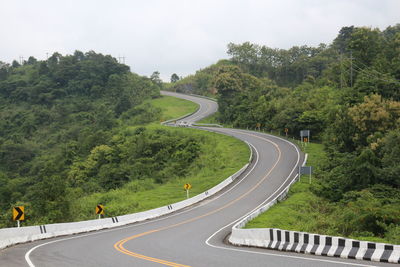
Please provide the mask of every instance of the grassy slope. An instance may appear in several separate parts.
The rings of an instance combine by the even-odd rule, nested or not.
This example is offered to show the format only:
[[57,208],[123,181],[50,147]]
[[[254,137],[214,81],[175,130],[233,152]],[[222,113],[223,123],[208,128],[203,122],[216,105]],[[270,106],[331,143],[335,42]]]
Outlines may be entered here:
[[[153,124],[147,127],[168,129],[171,131],[184,131],[187,135],[200,136],[208,141],[202,146],[200,158],[187,177],[174,180],[162,185],[155,184],[149,179],[141,181],[134,181],[127,184],[121,188],[103,193],[97,193],[81,198],[75,200],[72,209],[76,215],[76,220],[80,220],[94,218],[93,211],[93,207],[99,203],[105,203],[107,217],[142,211],[173,203],[182,200],[186,198],[186,193],[183,188],[184,183],[189,183],[193,185],[190,191],[190,197],[205,191],[225,179],[238,170],[247,162],[249,155],[249,151],[246,144],[236,139],[224,135],[184,128],[168,128]],[[164,97],[150,102],[164,110],[164,118],[167,119],[184,115],[197,109],[196,105],[191,102],[169,97]],[[74,197],[73,191],[70,198]]]
[[168,96],[164,96],[162,97],[157,99],[149,100],[148,102],[150,103],[154,106],[162,109],[162,121],[163,121],[179,117],[196,111],[198,107],[198,105],[192,102],[177,98]]
[[[264,227],[279,228],[290,230],[297,230],[306,231],[306,229],[312,229],[313,219],[315,216],[319,216],[318,212],[312,212],[309,208],[309,203],[316,200],[316,196],[309,192],[310,188],[309,179],[309,175],[303,175],[300,182],[294,184],[290,190],[288,199],[274,206],[267,211],[248,223],[245,228],[260,228]],[[308,166],[318,167],[318,162],[323,156],[322,145],[318,144],[309,144],[306,149],[307,153],[309,153],[309,157],[307,163]]]
[[[287,230],[308,232],[336,236],[340,235],[335,229],[336,220],[333,206],[327,201],[315,195],[311,190],[315,183],[309,184],[308,175],[303,175],[300,182],[295,183],[291,188],[287,199],[277,204],[259,216],[248,223],[244,228],[278,228]],[[317,172],[325,157],[322,144],[310,144],[302,150],[309,154],[307,165],[315,167]],[[389,243],[393,243],[393,240],[385,240],[384,238],[374,237],[348,236],[351,238],[370,241]]]

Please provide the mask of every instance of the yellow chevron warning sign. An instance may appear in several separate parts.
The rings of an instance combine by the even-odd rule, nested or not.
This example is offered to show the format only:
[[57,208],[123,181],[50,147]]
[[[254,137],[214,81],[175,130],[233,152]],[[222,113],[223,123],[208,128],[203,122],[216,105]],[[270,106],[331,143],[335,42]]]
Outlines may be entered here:
[[104,215],[105,214],[104,210],[104,206],[102,205],[97,205],[96,208],[96,214],[99,214]]
[[25,218],[24,210],[24,206],[16,206],[18,207],[13,207],[13,220],[16,221],[23,221]]

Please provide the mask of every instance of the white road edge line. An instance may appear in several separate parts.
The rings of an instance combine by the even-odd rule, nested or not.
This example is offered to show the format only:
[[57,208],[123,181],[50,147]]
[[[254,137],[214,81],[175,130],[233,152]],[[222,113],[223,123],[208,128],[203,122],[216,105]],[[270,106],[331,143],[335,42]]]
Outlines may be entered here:
[[[282,140],[286,142],[295,147],[298,155],[298,158],[294,168],[293,168],[291,172],[283,184],[269,197],[265,200],[259,205],[251,211],[245,215],[225,226],[220,229],[209,237],[205,242],[208,246],[219,249],[248,253],[264,255],[268,256],[283,257],[297,259],[307,260],[312,261],[316,261],[332,263],[346,265],[358,266],[369,267],[377,267],[379,266],[360,264],[352,263],[321,259],[310,258],[298,256],[294,256],[283,254],[263,252],[252,251],[236,248],[231,248],[213,245],[209,242],[213,237],[223,230],[241,220],[259,208],[267,203],[272,196],[276,194],[287,181],[293,173],[300,160],[300,154],[298,148],[292,143],[280,137],[272,136],[278,139]],[[267,136],[271,136],[271,135],[266,134]],[[294,179],[299,175],[297,174]],[[253,146],[256,151],[255,147]]]
[[65,241],[72,239],[81,238],[94,235],[101,234],[108,232],[111,232],[123,229],[130,228],[147,224],[152,223],[159,221],[164,220],[180,215],[207,204],[212,202],[218,199],[232,190],[244,180],[254,169],[257,165],[259,157],[258,156],[259,154],[257,150],[254,146],[247,142],[246,143],[255,149],[257,155],[255,164],[252,167],[239,181],[230,188],[223,193],[215,197],[204,203],[183,211],[175,213],[175,214],[157,219],[141,223],[116,228],[107,230],[100,230],[93,233],[86,234],[72,237],[64,238],[47,242],[36,246],[30,249],[25,255],[25,259],[27,263],[30,267],[35,267],[35,266],[30,258],[30,254],[35,250],[40,247],[48,245],[53,243]]

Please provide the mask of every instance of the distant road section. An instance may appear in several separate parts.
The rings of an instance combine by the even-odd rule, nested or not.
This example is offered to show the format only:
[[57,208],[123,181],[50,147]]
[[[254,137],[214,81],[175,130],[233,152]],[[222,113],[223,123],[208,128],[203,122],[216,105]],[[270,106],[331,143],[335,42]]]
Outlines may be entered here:
[[198,104],[199,105],[199,109],[192,115],[182,120],[189,123],[193,123],[211,115],[217,111],[218,110],[218,106],[217,102],[204,98],[196,97],[194,96],[181,94],[167,91],[161,91],[162,95],[173,96],[171,97],[176,97],[194,102]]

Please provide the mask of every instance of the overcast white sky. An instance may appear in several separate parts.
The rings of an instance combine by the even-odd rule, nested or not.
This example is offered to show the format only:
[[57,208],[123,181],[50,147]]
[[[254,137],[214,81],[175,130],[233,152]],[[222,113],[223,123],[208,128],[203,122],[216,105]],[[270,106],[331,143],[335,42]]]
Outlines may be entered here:
[[0,61],[9,62],[22,56],[26,59],[31,55],[39,59],[46,59],[46,53],[51,54],[56,51],[66,55],[78,50],[85,52],[91,50],[116,57],[123,56],[133,72],[148,76],[157,69],[164,80],[168,80],[172,73],[185,76],[226,57],[226,47],[229,42],[240,43],[247,41],[278,48],[288,48],[295,45],[317,45],[321,43],[330,43],[335,37],[342,26],[370,26],[382,29],[400,22],[400,0],[144,0],[140,1],[132,0],[79,0],[58,1],[50,0],[0,0]]

